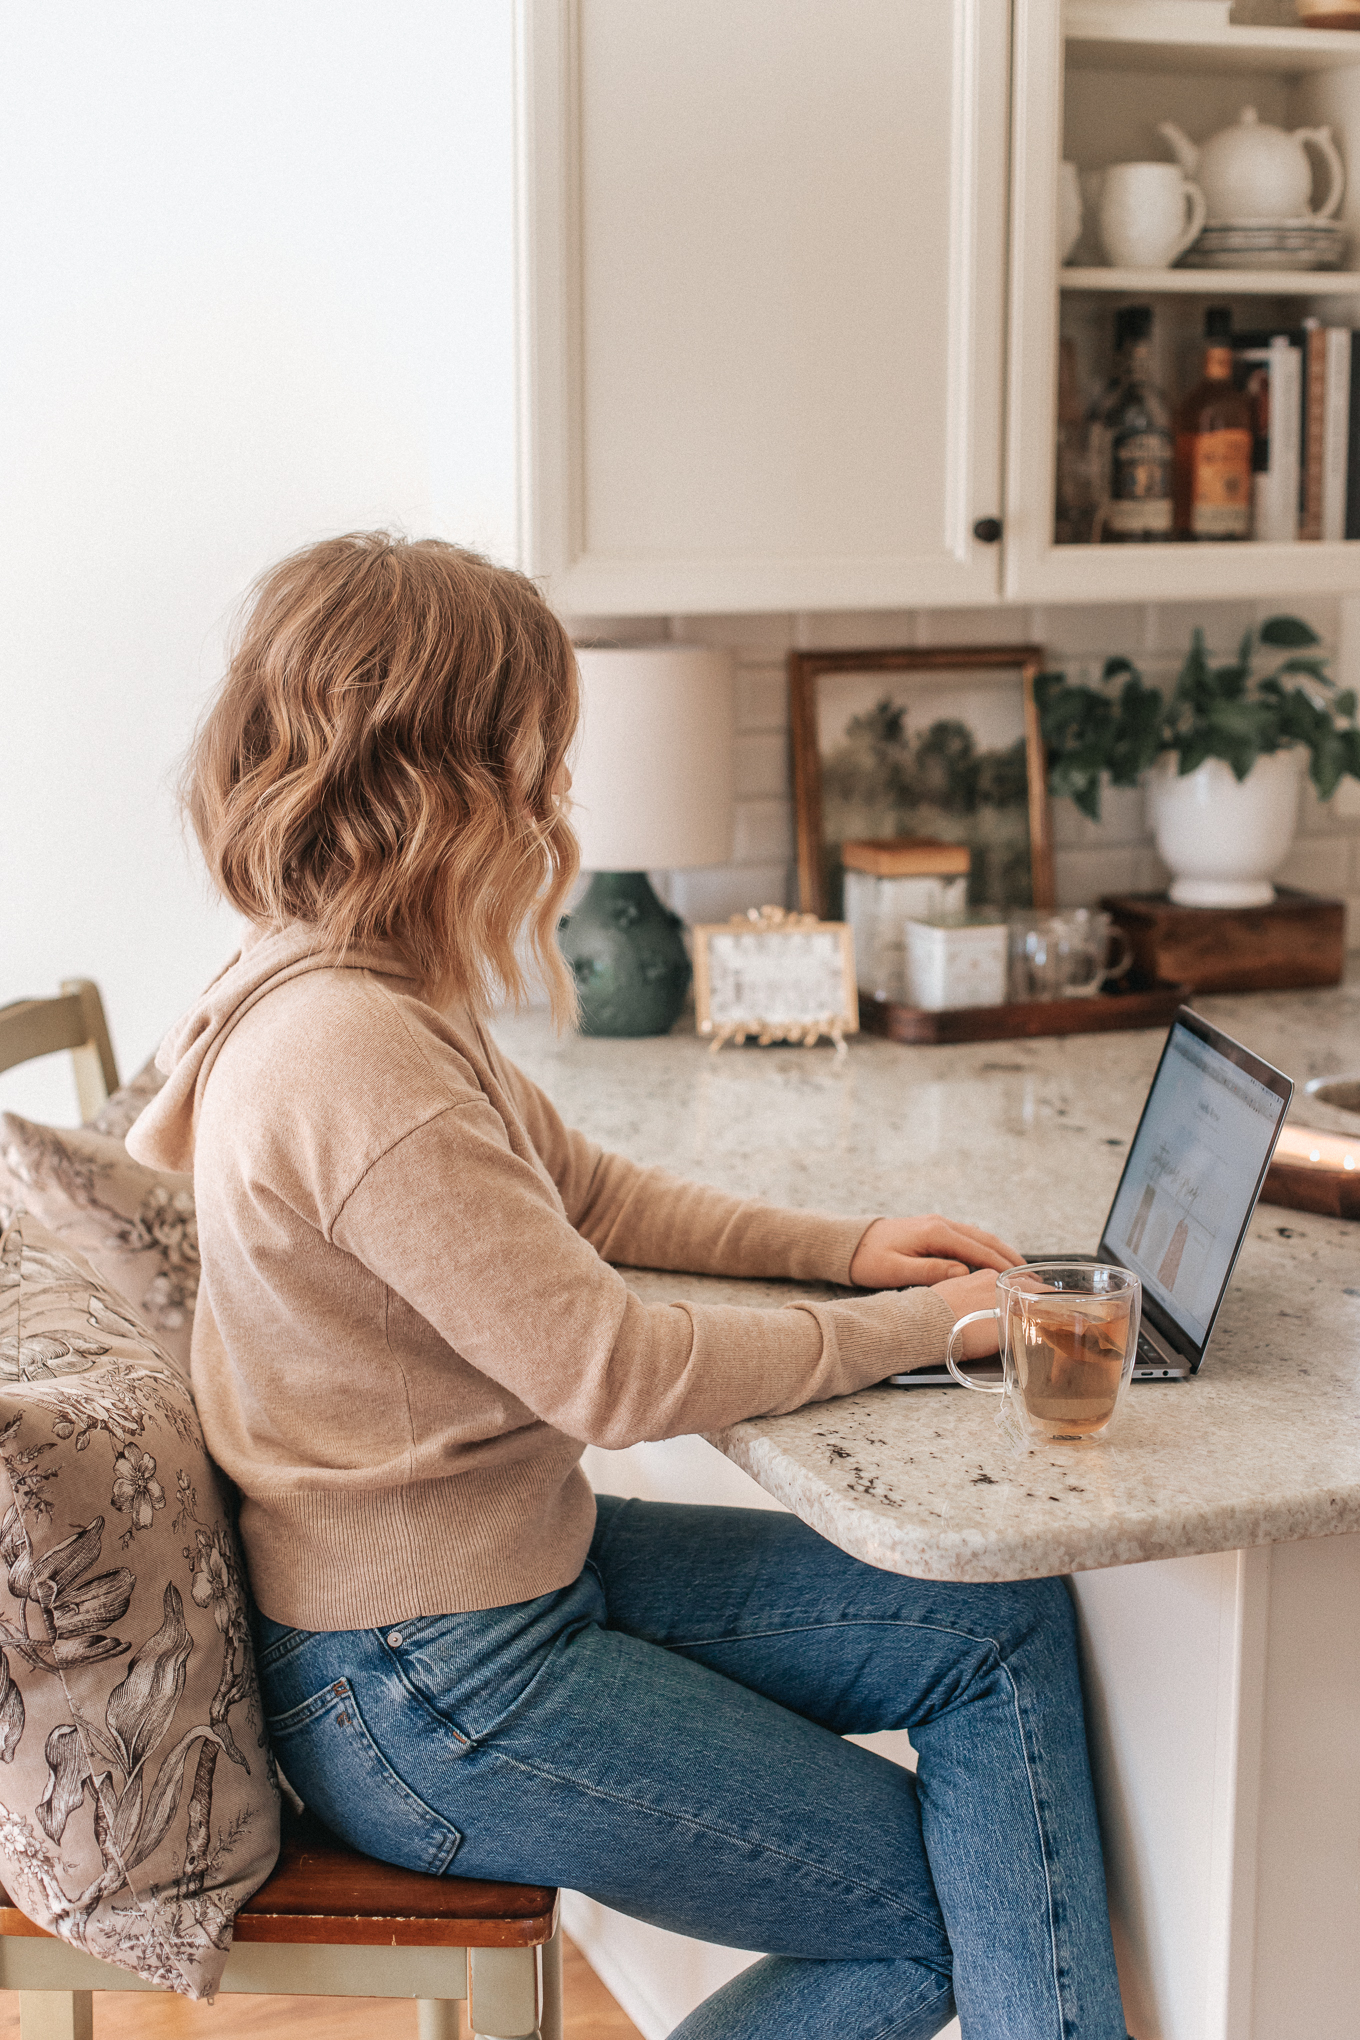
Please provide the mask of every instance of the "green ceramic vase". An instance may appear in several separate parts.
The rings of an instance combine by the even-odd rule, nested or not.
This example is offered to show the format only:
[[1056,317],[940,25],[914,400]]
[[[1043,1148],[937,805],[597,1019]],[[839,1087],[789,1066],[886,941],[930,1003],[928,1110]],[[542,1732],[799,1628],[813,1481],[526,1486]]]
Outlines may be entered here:
[[692,971],[682,940],[682,920],[661,903],[644,872],[598,872],[577,907],[559,923],[559,945],[576,978],[581,1007],[580,1030],[588,1036],[631,1037],[666,1034],[682,1010]]

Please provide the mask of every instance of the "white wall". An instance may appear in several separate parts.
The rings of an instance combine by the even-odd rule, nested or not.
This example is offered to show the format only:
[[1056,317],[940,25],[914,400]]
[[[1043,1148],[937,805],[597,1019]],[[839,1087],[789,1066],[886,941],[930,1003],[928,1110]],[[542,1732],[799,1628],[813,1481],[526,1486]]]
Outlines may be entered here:
[[[53,990],[64,975],[94,975],[103,986],[121,1070],[129,1073],[233,946],[235,920],[210,901],[182,847],[168,781],[220,667],[224,624],[250,578],[285,551],[324,534],[381,523],[458,538],[509,560],[515,554],[512,8],[480,0],[231,0],[229,7],[186,7],[177,0],[64,0],[61,7],[8,8],[0,34],[0,819],[0,1002]],[[0,1078],[0,1104],[58,1121],[77,1117],[66,1056]]]

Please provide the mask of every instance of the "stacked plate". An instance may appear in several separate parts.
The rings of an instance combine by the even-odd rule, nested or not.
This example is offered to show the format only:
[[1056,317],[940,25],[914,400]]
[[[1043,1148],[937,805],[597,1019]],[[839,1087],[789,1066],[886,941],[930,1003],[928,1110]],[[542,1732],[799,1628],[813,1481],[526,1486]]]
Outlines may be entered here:
[[1346,253],[1346,229],[1337,221],[1306,216],[1298,219],[1211,221],[1183,257],[1180,265],[1189,268],[1298,271],[1342,269]]

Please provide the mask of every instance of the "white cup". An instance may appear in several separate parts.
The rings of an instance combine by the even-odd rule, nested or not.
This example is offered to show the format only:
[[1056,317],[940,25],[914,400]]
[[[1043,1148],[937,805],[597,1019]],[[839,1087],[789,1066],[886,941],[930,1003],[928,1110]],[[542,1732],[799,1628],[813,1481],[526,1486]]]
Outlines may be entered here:
[[1099,208],[1100,235],[1110,265],[1117,267],[1159,269],[1167,267],[1196,240],[1206,220],[1206,204],[1200,188],[1185,177],[1178,165],[1161,162],[1132,162],[1109,166],[1104,175]]

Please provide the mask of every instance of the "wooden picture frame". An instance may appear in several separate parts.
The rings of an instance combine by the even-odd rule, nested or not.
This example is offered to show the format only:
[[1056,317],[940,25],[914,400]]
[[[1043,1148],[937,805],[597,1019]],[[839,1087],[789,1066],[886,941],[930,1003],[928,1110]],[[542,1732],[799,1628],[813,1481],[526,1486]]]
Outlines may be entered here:
[[808,1047],[827,1037],[843,1055],[846,1035],[859,1031],[859,1019],[852,936],[848,925],[771,906],[732,916],[727,923],[695,925],[692,930],[696,1030],[716,1051],[725,1041],[798,1042]]
[[[890,689],[878,706],[881,713],[897,691],[928,703],[924,683],[930,675],[957,676],[952,687],[957,699],[968,677],[1015,672],[1017,688],[1015,727],[1024,731],[1010,742],[1011,752],[1023,741],[1026,779],[1023,807],[1028,829],[1029,899],[988,900],[999,907],[1050,909],[1054,904],[1053,854],[1047,790],[1047,769],[1033,685],[1043,665],[1043,648],[1032,644],[795,651],[788,656],[790,713],[800,908],[822,917],[840,906],[831,896],[839,874],[838,843],[852,836],[946,833],[927,824],[848,828],[829,844],[824,824],[822,723],[823,683],[828,676],[913,676],[906,688]],[[902,707],[903,757],[909,753],[909,733],[904,720],[910,703]],[[911,726],[918,727],[930,710],[918,707]]]

